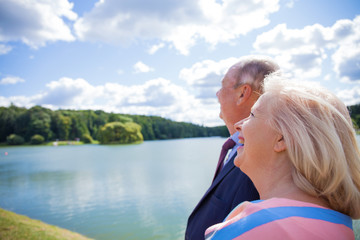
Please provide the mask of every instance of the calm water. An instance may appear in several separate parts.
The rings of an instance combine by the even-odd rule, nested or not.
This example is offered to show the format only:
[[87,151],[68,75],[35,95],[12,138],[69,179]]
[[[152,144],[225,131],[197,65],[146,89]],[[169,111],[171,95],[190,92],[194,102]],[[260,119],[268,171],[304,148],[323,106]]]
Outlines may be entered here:
[[187,218],[196,204],[210,184],[221,146],[224,138],[194,138],[190,139],[145,142],[139,145],[113,146],[92,145],[51,147],[47,146],[31,147],[12,147],[0,148],[0,207],[52,224],[75,231],[96,239],[183,239]]
[[151,141],[138,145],[114,146],[90,145],[49,147],[51,146],[29,147],[16,147],[0,148],[0,207],[52,224],[66,228],[96,239],[183,239],[187,218],[195,205],[210,184],[222,143],[225,139],[219,138],[196,138],[189,139],[162,141]]

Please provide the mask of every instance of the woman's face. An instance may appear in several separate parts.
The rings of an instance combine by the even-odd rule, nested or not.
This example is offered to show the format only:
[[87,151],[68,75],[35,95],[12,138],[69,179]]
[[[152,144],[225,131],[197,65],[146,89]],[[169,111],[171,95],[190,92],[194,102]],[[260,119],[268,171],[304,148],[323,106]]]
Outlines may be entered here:
[[279,135],[269,124],[267,120],[271,117],[271,111],[269,107],[269,101],[271,96],[265,94],[261,96],[252,108],[250,116],[242,120],[235,124],[235,127],[239,133],[239,141],[245,144],[237,149],[237,156],[234,161],[234,164],[238,167],[250,177],[256,176],[255,173],[261,173],[261,168],[267,168],[267,160],[274,152],[274,146]]

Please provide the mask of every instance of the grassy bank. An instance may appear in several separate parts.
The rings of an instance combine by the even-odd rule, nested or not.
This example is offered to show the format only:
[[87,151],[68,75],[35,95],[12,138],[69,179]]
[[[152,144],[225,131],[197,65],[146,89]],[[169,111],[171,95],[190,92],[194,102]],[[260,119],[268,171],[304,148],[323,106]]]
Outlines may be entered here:
[[36,240],[40,239],[45,240],[58,240],[62,239],[66,240],[70,239],[75,240],[88,240],[90,239],[77,233],[72,232],[68,230],[44,223],[40,221],[31,219],[25,216],[13,213],[0,208],[0,239],[5,240]]
[[72,145],[83,145],[84,143],[80,141],[52,141],[54,142],[49,142],[43,145],[53,146],[57,146]]

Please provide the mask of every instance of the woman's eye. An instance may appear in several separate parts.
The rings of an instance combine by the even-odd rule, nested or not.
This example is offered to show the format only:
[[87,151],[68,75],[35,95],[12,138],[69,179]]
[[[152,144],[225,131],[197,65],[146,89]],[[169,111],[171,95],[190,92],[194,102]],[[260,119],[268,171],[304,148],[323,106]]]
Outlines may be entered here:
[[254,115],[251,111],[250,114],[250,116],[254,117]]

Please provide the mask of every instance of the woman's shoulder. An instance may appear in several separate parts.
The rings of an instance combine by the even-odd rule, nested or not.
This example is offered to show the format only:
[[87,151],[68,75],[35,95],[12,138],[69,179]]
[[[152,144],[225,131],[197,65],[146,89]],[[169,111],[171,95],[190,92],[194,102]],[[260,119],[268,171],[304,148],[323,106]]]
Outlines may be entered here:
[[268,208],[281,207],[292,207],[290,206],[297,207],[312,207],[316,208],[329,209],[324,207],[313,203],[301,201],[285,198],[269,198],[271,199],[264,200],[260,200],[249,202],[248,207]]
[[223,239],[220,237],[224,234],[233,238],[240,236],[246,239],[271,238],[275,238],[279,237],[289,239],[310,239],[314,238],[335,239],[339,237],[343,239],[353,239],[354,237],[351,218],[333,210],[325,208],[315,204],[288,199],[280,198],[274,198],[266,200],[261,200],[250,202],[245,202],[232,211],[224,222],[220,224],[211,231],[216,239]]
[[312,203],[289,199],[283,198],[272,198],[267,200],[250,202],[243,211],[243,215],[248,217],[251,220],[256,220],[261,219],[261,222],[283,220],[290,218],[299,218],[301,221],[311,219],[312,221],[316,221],[320,223],[326,222],[338,224],[342,224],[352,229],[352,219],[348,216],[337,211]]
[[240,204],[231,212],[225,220],[228,220],[241,217],[241,218],[246,217],[260,211],[265,212],[271,211],[270,212],[271,214],[273,209],[284,209],[284,208],[288,209],[292,207],[296,208],[299,207],[316,207],[323,208],[323,207],[313,204],[305,202],[298,201],[290,199],[282,198],[270,198],[272,199],[262,200],[258,200],[249,202],[247,201]]

